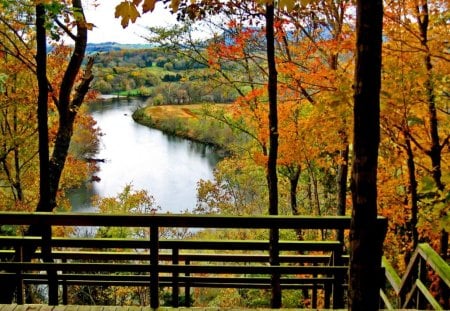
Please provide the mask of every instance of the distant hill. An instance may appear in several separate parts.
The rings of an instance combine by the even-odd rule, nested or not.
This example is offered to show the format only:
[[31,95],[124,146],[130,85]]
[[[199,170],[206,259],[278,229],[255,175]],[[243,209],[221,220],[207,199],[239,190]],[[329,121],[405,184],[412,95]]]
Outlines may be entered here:
[[124,49],[147,49],[152,47],[152,45],[150,44],[123,44],[115,42],[105,42],[101,43],[88,43],[86,51],[87,53],[88,54],[104,52],[118,51]]

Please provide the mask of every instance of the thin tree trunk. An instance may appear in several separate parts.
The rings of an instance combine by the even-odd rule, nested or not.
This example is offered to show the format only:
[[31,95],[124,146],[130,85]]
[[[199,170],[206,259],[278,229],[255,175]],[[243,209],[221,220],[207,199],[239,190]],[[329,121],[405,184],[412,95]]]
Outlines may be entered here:
[[[410,227],[412,239],[412,251],[417,247],[419,241],[419,237],[417,228],[418,218],[418,196],[416,174],[416,170],[414,160],[414,156],[409,136],[405,133],[405,144],[407,155],[407,162],[409,181],[409,189],[411,204],[411,212]],[[409,262],[410,253],[409,253],[406,258]]]
[[[421,43],[426,52],[424,59],[424,63],[427,73],[427,78],[424,84],[426,91],[428,106],[428,115],[430,127],[429,129],[429,133],[431,140],[431,147],[428,153],[432,164],[432,175],[436,185],[437,189],[441,191],[445,189],[445,186],[442,181],[441,160],[441,153],[442,147],[440,143],[438,128],[438,122],[434,88],[433,81],[433,66],[431,60],[431,54],[429,50],[428,41],[429,11],[427,1],[423,1],[422,4],[416,7],[417,21],[418,22],[421,39]],[[448,248],[448,233],[442,228],[441,233],[439,251],[440,255],[445,259],[447,258]]]
[[[417,20],[421,37],[421,43],[426,52],[424,59],[424,63],[427,74],[427,78],[424,84],[425,85],[428,105],[428,115],[430,127],[429,129],[429,133],[431,140],[431,147],[428,153],[432,164],[432,175],[437,188],[440,192],[444,190],[445,186],[442,180],[441,158],[442,147],[440,143],[438,128],[438,122],[435,93],[433,81],[433,66],[431,60],[431,53],[429,49],[428,42],[429,12],[428,1],[426,0],[416,7]],[[440,233],[439,254],[445,261],[448,257],[449,237],[449,233],[443,228]],[[439,294],[442,301],[444,301],[444,308],[449,308],[450,306],[449,299],[447,299],[450,291],[441,279],[440,283]],[[442,218],[446,216],[445,211],[441,211],[440,217]]]
[[[277,102],[277,75],[275,59],[274,10],[274,3],[266,4],[266,34],[267,46],[268,80],[269,114],[269,137],[270,147],[268,157],[267,172],[267,176],[269,195],[269,215],[278,215],[278,187],[277,168],[278,146],[278,125]],[[279,230],[275,228],[270,230],[270,264],[277,267],[280,263],[278,249],[275,245],[278,245],[279,235]],[[271,280],[272,288],[272,295],[271,304],[272,308],[281,308],[281,299],[280,274],[272,274]]]
[[289,176],[290,188],[290,203],[293,216],[294,215],[299,215],[299,213],[297,201],[297,190],[299,179],[301,173],[301,169],[299,165],[296,165],[290,168],[289,167],[290,172]]
[[[338,174],[337,179],[338,190],[337,205],[337,216],[344,216],[346,213],[346,205],[347,185],[348,169],[349,151],[349,147],[346,135],[344,140],[345,146],[344,148],[340,150],[340,154],[342,163],[339,166]],[[344,230],[338,230],[337,236],[339,241],[344,242]]]
[[269,214],[274,215],[278,215],[278,187],[277,168],[278,146],[278,123],[277,100],[277,75],[275,59],[274,32],[274,8],[272,3],[271,5],[267,5],[266,14],[266,29],[267,51],[267,58],[269,75],[268,80],[269,113],[269,136],[270,146],[268,155],[267,176],[269,191]]
[[357,18],[356,29],[357,33],[355,78],[354,85],[354,130],[352,176],[352,183],[351,181],[353,206],[350,233],[350,244],[351,248],[350,259],[349,304],[349,310],[358,311],[379,310],[379,292],[382,276],[381,267],[382,245],[384,237],[377,225],[377,161],[380,136],[379,119],[380,111],[381,60],[383,5],[381,0],[357,0]]
[[[16,198],[18,202],[22,202],[24,199],[23,191],[22,187],[21,174],[20,152],[20,149],[18,143],[14,143],[14,163],[15,171],[14,186],[16,193],[17,198]],[[18,118],[17,105],[14,105],[13,120],[13,133],[16,135],[18,132]]]
[[38,84],[38,124],[40,176],[39,186],[40,198],[37,210],[49,210],[51,205],[50,192],[49,161],[49,149],[48,126],[48,93],[49,87],[47,79],[47,40],[45,24],[46,24],[46,11],[44,3],[36,4],[36,40],[37,44],[36,63],[36,72]]
[[[299,165],[295,165],[289,168],[288,168],[290,172],[289,174],[290,188],[290,202],[292,213],[292,214],[296,216],[300,215],[300,213],[298,209],[297,198],[297,189],[300,176],[301,172],[301,168]],[[295,230],[297,237],[298,240],[303,240],[303,236],[302,229],[299,228],[295,229]]]

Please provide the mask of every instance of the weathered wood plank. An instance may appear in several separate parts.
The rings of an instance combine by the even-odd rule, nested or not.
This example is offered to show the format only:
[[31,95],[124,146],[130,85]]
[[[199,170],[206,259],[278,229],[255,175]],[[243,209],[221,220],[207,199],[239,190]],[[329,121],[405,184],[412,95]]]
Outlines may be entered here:
[[15,309],[17,305],[15,304],[12,304],[8,305],[0,305],[0,311],[14,311],[14,309]]
[[148,227],[152,226],[165,227],[208,228],[280,228],[293,229],[297,228],[310,229],[342,229],[349,228],[350,224],[350,217],[346,216],[322,216],[318,217],[304,216],[228,216],[202,215],[169,215],[165,214],[149,215],[111,214],[75,213],[20,213],[0,212],[0,218],[3,224],[19,224],[50,225],[73,226],[106,226],[129,227]]

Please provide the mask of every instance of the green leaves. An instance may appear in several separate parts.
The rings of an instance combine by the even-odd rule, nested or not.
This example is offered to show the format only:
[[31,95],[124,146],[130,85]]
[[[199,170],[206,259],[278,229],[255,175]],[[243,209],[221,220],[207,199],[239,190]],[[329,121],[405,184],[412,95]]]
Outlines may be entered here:
[[6,89],[5,87],[6,83],[5,83],[8,76],[6,74],[0,73],[0,93],[4,93]]

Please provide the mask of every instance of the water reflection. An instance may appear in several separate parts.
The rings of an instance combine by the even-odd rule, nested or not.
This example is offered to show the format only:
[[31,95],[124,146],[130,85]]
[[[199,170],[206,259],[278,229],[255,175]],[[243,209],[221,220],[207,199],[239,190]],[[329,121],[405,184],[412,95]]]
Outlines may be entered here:
[[95,103],[90,106],[91,112],[103,134],[101,138],[99,154],[95,157],[106,160],[100,163],[98,175],[100,181],[85,186],[79,189],[69,191],[68,195],[72,203],[74,211],[92,211],[91,201],[92,195],[107,196],[113,196],[120,192],[126,184],[133,184],[135,189],[145,189],[155,198],[157,205],[161,206],[162,211],[178,212],[195,207],[196,199],[196,184],[201,179],[211,179],[213,170],[218,160],[218,155],[214,153],[213,149],[204,145],[165,134],[161,132],[135,123],[130,116],[135,108],[145,104],[140,100],[115,100],[110,102]]

